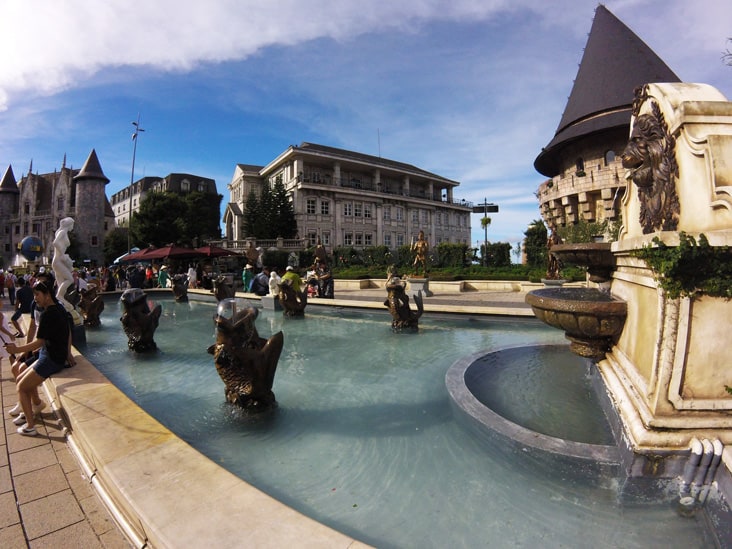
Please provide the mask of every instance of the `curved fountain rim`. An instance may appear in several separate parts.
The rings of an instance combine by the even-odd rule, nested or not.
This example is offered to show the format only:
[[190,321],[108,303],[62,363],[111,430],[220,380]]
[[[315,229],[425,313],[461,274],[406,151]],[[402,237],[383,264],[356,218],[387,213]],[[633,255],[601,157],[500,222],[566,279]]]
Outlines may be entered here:
[[545,347],[550,348],[564,348],[560,345],[540,344],[538,345],[518,345],[506,346],[490,350],[485,350],[465,356],[457,360],[448,370],[445,377],[445,383],[452,402],[471,418],[482,426],[517,443],[537,450],[578,460],[602,463],[620,463],[621,455],[618,445],[602,445],[572,441],[539,433],[515,423],[495,412],[476,398],[465,383],[465,373],[478,359],[512,349]]

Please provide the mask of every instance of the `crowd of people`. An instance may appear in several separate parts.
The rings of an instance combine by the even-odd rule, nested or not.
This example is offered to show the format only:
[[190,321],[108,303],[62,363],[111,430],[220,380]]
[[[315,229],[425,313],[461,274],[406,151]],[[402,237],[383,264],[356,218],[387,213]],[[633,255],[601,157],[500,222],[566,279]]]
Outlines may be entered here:
[[293,266],[287,266],[284,271],[280,271],[276,268],[265,265],[258,269],[248,262],[242,272],[242,281],[244,292],[261,296],[277,294],[277,287],[280,282],[285,281],[292,285],[293,289],[297,292],[307,291],[309,296],[314,296],[330,299],[334,299],[334,280],[330,269],[325,259],[318,259],[315,264],[304,272],[305,279],[297,272]]

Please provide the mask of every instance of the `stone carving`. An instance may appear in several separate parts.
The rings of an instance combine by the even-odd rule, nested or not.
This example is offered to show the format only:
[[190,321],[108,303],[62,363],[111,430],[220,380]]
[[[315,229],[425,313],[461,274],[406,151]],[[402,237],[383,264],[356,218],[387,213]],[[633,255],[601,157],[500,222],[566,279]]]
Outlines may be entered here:
[[293,288],[291,279],[286,279],[278,284],[278,297],[285,316],[295,317],[296,316],[300,317],[304,316],[304,312],[307,304],[307,292],[298,292]]
[[383,304],[388,307],[392,318],[392,330],[396,332],[400,332],[405,330],[418,331],[418,322],[423,313],[423,303],[421,291],[413,295],[417,310],[413,311],[410,309],[409,298],[406,293],[406,281],[400,277],[395,267],[391,266],[387,272],[387,280],[386,284],[387,294],[387,298]]
[[224,275],[220,275],[214,280],[213,285],[213,292],[216,298],[219,302],[225,299],[229,299],[235,297],[235,292],[232,285],[228,283]]
[[634,122],[629,141],[622,155],[622,166],[629,170],[628,176],[637,186],[640,205],[639,222],[645,235],[659,230],[672,231],[677,230],[680,207],[676,189],[676,181],[679,171],[675,155],[675,138],[669,134],[664,116],[656,102],[651,102],[651,113],[639,114],[642,105],[648,98],[648,85],[637,89],[633,107]]
[[141,288],[132,288],[124,291],[120,299],[124,309],[121,321],[124,331],[128,338],[128,348],[137,352],[143,352],[157,349],[154,339],[154,333],[158,326],[162,310],[160,304],[150,309],[147,302],[146,295]]
[[220,302],[215,320],[216,330],[216,343],[208,348],[208,353],[214,355],[214,362],[218,373],[225,385],[225,397],[228,402],[253,412],[263,411],[277,405],[272,389],[275,372],[282,349],[284,340],[282,332],[278,332],[267,340],[259,336],[255,324],[259,311],[239,299],[227,299]]
[[556,231],[556,229],[553,225],[550,229],[550,233],[547,242],[547,264],[546,279],[553,280],[557,280],[561,279],[561,262],[557,256],[551,251],[555,246],[561,244],[561,240]]
[[176,302],[188,302],[187,292],[189,284],[189,276],[182,274],[177,274],[172,277],[172,289]]
[[93,327],[97,327],[101,325],[100,316],[104,309],[104,301],[96,284],[90,284],[85,288],[80,290],[80,299],[78,305],[80,311],[83,318],[83,322],[85,326]]
[[419,232],[417,241],[412,244],[411,248],[415,255],[413,263],[415,277],[418,276],[421,267],[423,276],[427,278],[428,272],[428,260],[427,256],[429,249],[429,245],[425,239],[424,231],[420,230]]
[[56,296],[59,301],[64,305],[67,310],[73,310],[73,306],[66,299],[67,292],[73,285],[73,261],[66,252],[70,244],[69,232],[73,230],[74,226],[74,219],[69,216],[60,220],[59,227],[56,232],[52,244],[54,253],[51,265],[55,275],[58,289]]

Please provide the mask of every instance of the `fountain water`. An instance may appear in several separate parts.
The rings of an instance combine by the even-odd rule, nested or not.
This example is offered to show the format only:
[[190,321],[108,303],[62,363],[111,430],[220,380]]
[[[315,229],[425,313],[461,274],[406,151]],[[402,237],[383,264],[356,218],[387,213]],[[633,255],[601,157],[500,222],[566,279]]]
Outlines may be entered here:
[[[348,535],[379,547],[520,545],[573,546],[580,540],[594,547],[642,547],[665,544],[711,544],[709,535],[697,518],[683,519],[665,503],[626,510],[618,500],[618,480],[612,473],[601,482],[589,481],[583,467],[562,469],[561,475],[540,455],[475,434],[454,418],[443,378],[452,363],[469,349],[496,349],[533,343],[555,345],[561,341],[559,334],[534,321],[463,318],[422,318],[418,334],[392,334],[387,313],[309,310],[304,320],[294,321],[275,311],[262,310],[258,323],[262,335],[283,330],[286,339],[274,384],[279,406],[273,413],[253,418],[226,404],[221,383],[206,349],[213,342],[215,304],[195,301],[180,303],[161,301],[163,311],[157,337],[159,350],[154,356],[128,353],[124,335],[116,327],[120,304],[111,301],[105,309],[102,329],[89,332],[85,355],[141,406],[201,452],[284,503]],[[549,368],[549,374],[536,374],[530,366],[527,377],[510,375],[491,390],[496,394],[512,394],[527,406],[542,407],[532,390],[570,360],[580,361],[579,377],[586,375],[579,357],[554,351],[541,358],[514,357],[518,364],[529,362],[536,368]],[[545,429],[552,431],[565,421],[561,416]],[[604,423],[601,413],[591,421]]]

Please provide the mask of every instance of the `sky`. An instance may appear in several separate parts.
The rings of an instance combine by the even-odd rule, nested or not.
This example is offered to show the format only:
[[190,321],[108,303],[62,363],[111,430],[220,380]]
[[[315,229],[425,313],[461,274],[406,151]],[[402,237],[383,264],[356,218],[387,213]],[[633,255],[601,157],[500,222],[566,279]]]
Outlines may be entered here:
[[[212,0],[151,0],[147,2],[113,0],[5,0],[0,6],[0,175],[11,165],[17,181],[30,170],[46,174],[60,168],[65,155],[68,167],[80,168],[93,148],[108,179],[107,197],[131,184],[134,120],[141,119],[133,179],[179,172],[214,178],[225,206],[236,164],[266,165],[293,144],[313,142],[404,162],[461,183],[453,197],[479,203],[486,201],[500,205],[488,230],[488,241],[518,243],[531,222],[540,217],[535,191],[544,178],[532,166],[537,155],[553,137],[572,88],[597,5],[594,0]],[[723,55],[732,45],[732,1],[720,0],[616,0],[603,4],[654,50],[683,81],[709,83],[732,99],[732,68],[724,63]],[[473,246],[484,239],[479,214],[471,218]]]

